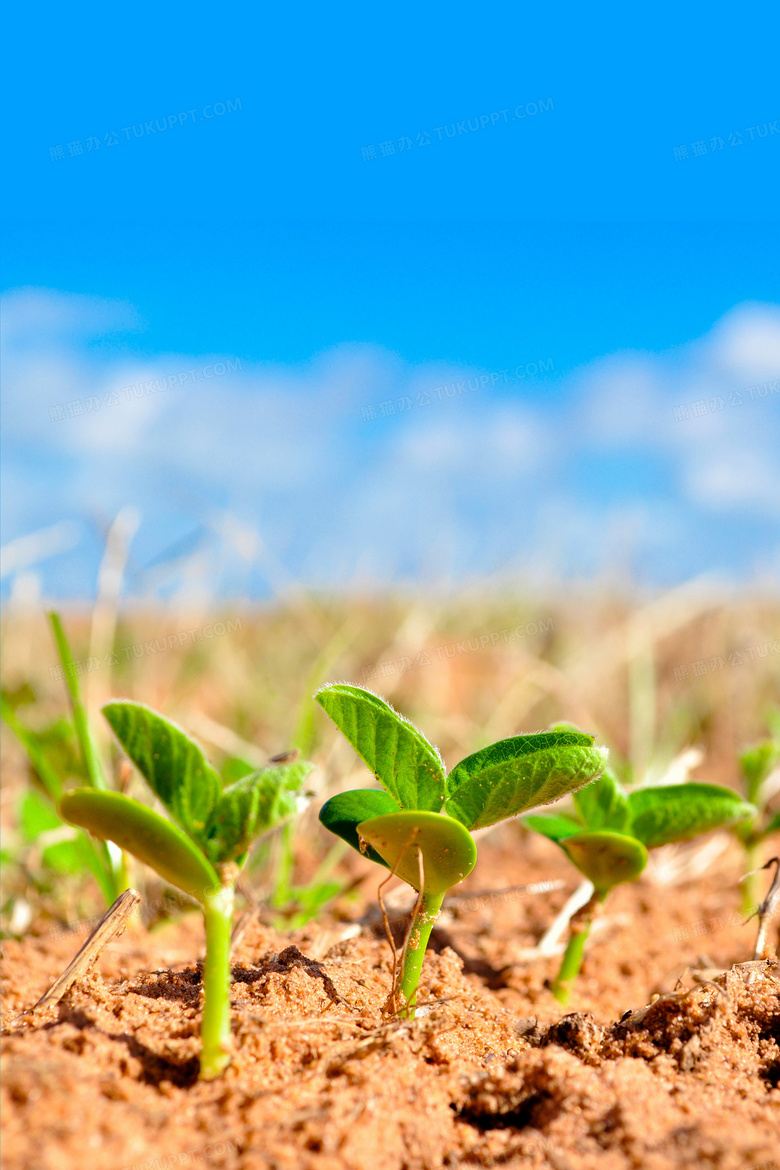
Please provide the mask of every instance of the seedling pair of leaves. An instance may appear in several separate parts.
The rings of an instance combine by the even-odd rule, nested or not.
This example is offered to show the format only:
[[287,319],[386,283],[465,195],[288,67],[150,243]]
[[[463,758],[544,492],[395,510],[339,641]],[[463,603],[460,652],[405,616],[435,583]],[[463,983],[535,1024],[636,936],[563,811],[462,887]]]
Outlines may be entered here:
[[312,765],[302,761],[252,771],[226,786],[196,744],[180,728],[142,704],[113,701],[102,710],[117,739],[173,820],[122,794],[85,788],[68,791],[60,801],[61,816],[99,838],[111,841],[154,869],[164,880],[196,899],[203,910],[206,935],[201,1065],[202,1079],[218,1077],[231,1060],[229,992],[230,978],[230,939],[235,883],[250,846],[259,835],[295,815],[306,799],[302,788]]
[[584,786],[603,771],[607,750],[594,746],[594,737],[576,730],[550,731],[501,740],[463,759],[448,775],[437,749],[408,721],[372,692],[342,683],[324,687],[314,696],[376,778],[383,789],[360,789],[339,794],[325,803],[319,815],[324,826],[380,865],[396,874],[419,892],[402,957],[398,990],[402,1001],[399,1014],[413,1017],[424,953],[446,892],[470,873],[477,859],[472,832],[555,800]]
[[533,815],[523,819],[527,826],[558,844],[573,864],[593,885],[594,893],[589,903],[572,919],[569,943],[551,990],[561,1002],[568,1002],[571,982],[580,971],[586,942],[595,911],[616,885],[637,880],[647,864],[648,850],[672,843],[692,839],[710,830],[734,824],[755,813],[754,807],[728,788],[696,783],[641,788],[627,793],[611,771],[606,770],[602,777],[573,796],[577,818],[563,815]]

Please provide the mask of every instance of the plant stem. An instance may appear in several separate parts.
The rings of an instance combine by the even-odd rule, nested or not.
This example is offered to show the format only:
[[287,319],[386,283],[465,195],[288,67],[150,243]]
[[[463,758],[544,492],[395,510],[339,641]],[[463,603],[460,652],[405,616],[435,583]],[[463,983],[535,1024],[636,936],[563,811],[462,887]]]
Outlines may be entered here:
[[204,1000],[201,1030],[202,1047],[200,1063],[200,1078],[206,1080],[211,1080],[219,1076],[231,1062],[230,1002],[229,993],[231,979],[230,968],[230,940],[234,895],[234,883],[230,882],[217,890],[208,892],[203,903],[206,940],[206,953],[203,978]]
[[295,862],[294,855],[295,833],[295,823],[291,821],[282,826],[278,833],[277,842],[277,851],[273,887],[270,899],[271,905],[278,909],[282,908],[290,901]]
[[403,1018],[414,1018],[418,988],[424,957],[431,931],[441,909],[444,894],[435,896],[423,894],[419,900],[402,959],[403,966],[400,990],[405,1003],[399,1014]]
[[558,972],[551,986],[551,990],[556,999],[564,1005],[568,1003],[571,992],[570,984],[578,975],[582,966],[585,948],[595,913],[603,897],[595,890],[590,899],[571,919],[569,940]]

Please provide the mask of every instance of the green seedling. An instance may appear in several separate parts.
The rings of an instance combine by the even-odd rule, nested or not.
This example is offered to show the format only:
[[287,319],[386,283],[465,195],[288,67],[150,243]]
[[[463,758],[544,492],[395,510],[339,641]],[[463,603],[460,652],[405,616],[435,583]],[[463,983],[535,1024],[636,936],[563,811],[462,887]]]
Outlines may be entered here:
[[342,793],[327,800],[319,815],[323,825],[351,846],[404,880],[418,892],[392,995],[399,1015],[413,1018],[426,946],[446,892],[469,874],[477,861],[472,832],[562,797],[592,781],[605,767],[606,749],[594,747],[594,737],[574,729],[517,736],[494,743],[463,759],[448,775],[438,752],[410,722],[371,692],[344,683],[324,687],[315,697],[384,789],[361,789]]
[[[41,731],[31,730],[19,717],[18,706],[10,696],[3,695],[0,709],[3,721],[25,749],[30,762],[34,788],[23,796],[19,812],[22,834],[27,844],[66,828],[56,811],[66,781],[76,778],[80,783],[104,791],[108,786],[104,768],[82,696],[79,680],[80,669],[74,659],[59,615],[52,611],[49,616],[55,643],[65,679],[71,714],[70,720],[59,719]],[[107,905],[111,905],[127,884],[123,859],[104,844],[96,844],[87,834],[79,832],[71,838],[43,848],[42,861],[57,873],[82,873],[86,867],[97,881]]]
[[303,760],[246,773],[227,787],[197,745],[183,730],[145,706],[131,702],[111,702],[102,710],[119,742],[173,820],[122,794],[85,788],[70,791],[61,797],[60,812],[63,818],[105,841],[111,841],[154,869],[166,881],[199,901],[205,920],[206,950],[203,979],[204,999],[201,1032],[200,1076],[207,1080],[219,1076],[231,1061],[230,1008],[230,940],[235,884],[251,844],[261,834],[296,815],[304,798],[303,783],[312,766]]
[[580,971],[586,943],[596,911],[616,885],[637,880],[647,864],[649,850],[667,844],[692,839],[710,830],[734,824],[754,813],[753,807],[730,789],[698,783],[639,788],[628,795],[612,772],[607,770],[601,778],[574,795],[576,817],[561,815],[534,815],[523,819],[527,826],[558,844],[573,864],[593,884],[594,892],[589,901],[572,917],[568,945],[551,988],[559,1002],[568,1003],[572,983]]
[[755,810],[752,816],[734,826],[734,832],[745,849],[747,874],[743,886],[743,909],[746,914],[754,914],[758,900],[757,873],[760,866],[760,851],[763,844],[772,834],[780,832],[780,812],[777,808],[777,792],[773,791],[768,781],[780,763],[780,738],[769,738],[752,746],[741,754],[739,762],[744,794]]

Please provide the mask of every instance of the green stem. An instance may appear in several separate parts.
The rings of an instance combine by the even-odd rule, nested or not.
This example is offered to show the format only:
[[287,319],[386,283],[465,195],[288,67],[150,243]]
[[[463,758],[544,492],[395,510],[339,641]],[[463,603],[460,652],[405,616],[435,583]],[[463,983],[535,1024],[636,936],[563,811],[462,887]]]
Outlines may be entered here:
[[206,894],[203,904],[206,940],[206,953],[203,978],[204,1000],[201,1030],[202,1049],[200,1063],[200,1078],[206,1080],[216,1079],[231,1062],[230,1003],[230,940],[234,895],[234,886],[232,882]]
[[412,923],[403,957],[403,965],[400,989],[405,1004],[399,1013],[402,1018],[414,1018],[417,999],[417,993],[424,957],[431,931],[441,909],[444,894],[435,896],[423,894],[419,900],[419,904]]
[[559,970],[551,986],[551,990],[556,999],[564,1005],[569,1002],[571,991],[570,984],[579,974],[582,966],[586,944],[597,908],[603,898],[595,891],[589,901],[571,918],[569,940]]
[[290,901],[295,861],[294,856],[295,834],[295,823],[291,821],[282,826],[278,833],[276,861],[272,893],[270,899],[272,906],[278,909],[282,908]]

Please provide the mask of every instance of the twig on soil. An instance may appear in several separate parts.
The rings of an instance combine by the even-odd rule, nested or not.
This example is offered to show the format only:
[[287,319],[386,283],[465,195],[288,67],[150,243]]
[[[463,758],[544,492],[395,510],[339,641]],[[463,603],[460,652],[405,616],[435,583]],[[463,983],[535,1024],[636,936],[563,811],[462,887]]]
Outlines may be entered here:
[[32,1007],[19,1014],[12,1022],[12,1026],[37,1010],[52,1006],[59,1002],[78,979],[84,975],[97,960],[107,945],[124,931],[127,922],[141,900],[140,894],[134,889],[127,889],[120,895],[102,918],[71,962],[50,988]]

